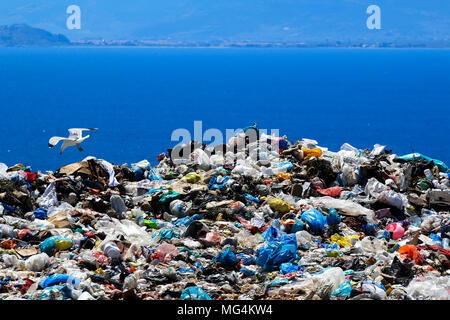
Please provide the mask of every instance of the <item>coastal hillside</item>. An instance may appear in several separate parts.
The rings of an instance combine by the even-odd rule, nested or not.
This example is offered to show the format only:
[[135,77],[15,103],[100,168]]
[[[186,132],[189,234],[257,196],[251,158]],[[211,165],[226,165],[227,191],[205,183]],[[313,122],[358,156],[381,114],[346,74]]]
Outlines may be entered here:
[[17,24],[9,26],[0,26],[0,46],[53,46],[70,45],[70,40],[66,36],[59,34],[53,34],[49,32],[42,29],[34,28],[30,26],[23,24]]
[[[159,40],[182,41],[298,41],[310,44],[327,42],[362,43],[378,43],[383,42],[446,45],[450,42],[450,0],[395,0],[269,0],[248,1],[236,0],[180,0],[162,1],[135,0],[131,3],[126,1],[90,0],[78,0],[74,3],[81,8],[81,30],[67,30],[66,21],[69,16],[65,11],[71,2],[48,0],[15,0],[13,1],[0,1],[0,21],[4,24],[24,23],[68,36],[72,40]],[[381,9],[381,30],[369,30],[366,26],[366,21],[369,16],[366,12],[368,5],[377,4]]]

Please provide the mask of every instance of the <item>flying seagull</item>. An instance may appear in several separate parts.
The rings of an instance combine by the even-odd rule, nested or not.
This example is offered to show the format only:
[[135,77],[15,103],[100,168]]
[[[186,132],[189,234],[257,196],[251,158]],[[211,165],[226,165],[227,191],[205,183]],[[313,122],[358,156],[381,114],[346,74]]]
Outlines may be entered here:
[[64,141],[61,147],[60,154],[68,147],[73,146],[77,146],[80,152],[84,150],[82,148],[80,145],[83,141],[90,137],[90,135],[83,137],[82,134],[83,131],[87,131],[98,130],[98,128],[70,128],[72,129],[68,129],[69,133],[69,137],[67,138],[59,137],[55,136],[50,138],[48,144],[50,149],[51,148],[55,147],[62,139]]

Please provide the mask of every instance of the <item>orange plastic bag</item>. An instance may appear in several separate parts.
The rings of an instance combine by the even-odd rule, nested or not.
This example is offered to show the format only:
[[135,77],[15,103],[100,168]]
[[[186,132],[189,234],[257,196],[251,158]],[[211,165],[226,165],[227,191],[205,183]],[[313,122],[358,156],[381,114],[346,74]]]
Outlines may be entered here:
[[401,254],[405,254],[407,255],[409,259],[414,260],[417,264],[422,265],[424,260],[420,253],[418,251],[415,245],[405,245],[401,247],[400,247],[398,251]]
[[288,180],[292,179],[291,178],[291,175],[289,173],[285,173],[283,172],[275,176],[275,178],[281,181]]
[[301,150],[303,151],[304,155],[304,160],[306,160],[312,157],[316,157],[318,158],[322,156],[322,150],[319,148],[311,149],[307,149],[302,147]]

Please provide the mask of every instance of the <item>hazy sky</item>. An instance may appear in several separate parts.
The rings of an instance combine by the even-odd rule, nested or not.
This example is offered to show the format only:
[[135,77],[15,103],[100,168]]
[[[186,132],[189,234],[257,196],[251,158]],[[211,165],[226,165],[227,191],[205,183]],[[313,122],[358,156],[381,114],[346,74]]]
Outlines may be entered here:
[[[379,41],[412,40],[419,41],[450,40],[450,0],[444,0],[206,0],[133,0],[129,1],[117,0],[9,0],[0,2],[0,25],[24,23],[58,33],[63,33],[71,39],[159,39],[182,40],[246,40],[269,41],[279,40],[290,41],[332,40],[351,41],[368,40]],[[66,8],[71,5],[78,5],[81,10],[81,30],[68,30],[66,26],[67,15]],[[366,12],[367,6],[375,4],[381,8],[381,30],[369,30],[366,25],[366,21],[369,16]]]

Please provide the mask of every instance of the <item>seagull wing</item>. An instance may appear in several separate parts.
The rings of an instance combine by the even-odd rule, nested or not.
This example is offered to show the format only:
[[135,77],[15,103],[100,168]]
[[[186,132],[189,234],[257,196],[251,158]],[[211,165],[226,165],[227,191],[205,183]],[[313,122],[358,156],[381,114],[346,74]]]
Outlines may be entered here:
[[77,140],[81,138],[82,138],[82,132],[85,131],[89,131],[98,130],[98,128],[72,128],[68,130],[69,132],[69,139],[72,139]]
[[72,146],[75,144],[71,143],[73,141],[67,140],[65,140],[61,147],[60,154],[62,154],[62,153],[67,147]]
[[51,148],[52,148],[56,146],[60,141],[65,139],[66,138],[60,137],[55,136],[50,138],[48,144],[50,149]]

